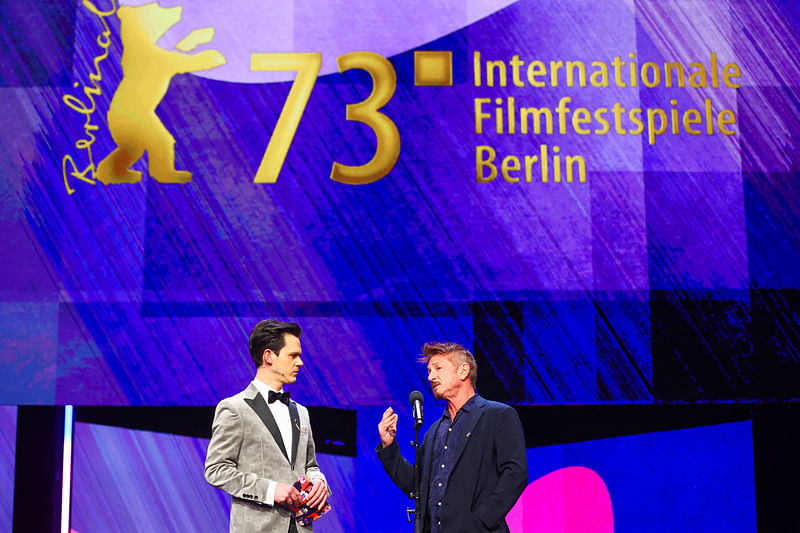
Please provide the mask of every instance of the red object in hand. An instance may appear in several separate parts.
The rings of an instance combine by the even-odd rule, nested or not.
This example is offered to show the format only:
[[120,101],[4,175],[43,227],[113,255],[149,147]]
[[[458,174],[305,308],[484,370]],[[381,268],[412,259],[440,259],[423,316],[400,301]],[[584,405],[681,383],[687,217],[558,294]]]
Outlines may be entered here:
[[[327,502],[322,509],[314,509],[310,508],[303,503],[299,506],[292,508],[291,511],[293,512],[298,523],[303,526],[307,526],[312,522],[330,511],[331,507]],[[312,482],[303,475],[292,485],[300,492],[302,502],[306,501],[310,494],[313,486]]]

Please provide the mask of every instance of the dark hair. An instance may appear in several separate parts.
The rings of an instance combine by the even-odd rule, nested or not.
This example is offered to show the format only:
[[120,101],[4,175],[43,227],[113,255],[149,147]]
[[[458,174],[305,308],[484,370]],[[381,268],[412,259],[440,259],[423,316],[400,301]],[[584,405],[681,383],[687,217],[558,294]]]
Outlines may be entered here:
[[469,367],[469,377],[473,390],[476,386],[477,376],[477,364],[472,353],[463,346],[459,344],[451,342],[427,342],[422,348],[422,356],[419,361],[427,364],[433,356],[443,354],[449,354],[452,362],[456,365],[467,363]]
[[295,323],[276,321],[278,320],[263,320],[254,327],[251,333],[249,341],[249,349],[251,356],[256,368],[260,367],[263,362],[263,353],[268,349],[277,355],[285,344],[285,335],[289,334],[299,338],[301,335],[301,329],[299,325]]

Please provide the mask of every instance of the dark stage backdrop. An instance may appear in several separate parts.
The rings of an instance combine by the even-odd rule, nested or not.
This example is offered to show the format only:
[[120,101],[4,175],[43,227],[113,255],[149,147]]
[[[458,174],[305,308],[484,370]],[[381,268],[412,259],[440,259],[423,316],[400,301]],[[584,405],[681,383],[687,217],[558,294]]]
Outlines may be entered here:
[[[618,445],[685,450],[679,464],[695,463],[693,427],[737,423],[736,438],[717,439],[726,469],[752,453],[751,473],[737,472],[737,493],[746,499],[739,527],[767,531],[793,497],[783,486],[800,468],[789,452],[798,441],[794,402],[800,398],[800,90],[800,6],[790,1],[535,0],[230,2],[62,1],[36,3],[8,0],[0,3],[0,172],[0,403],[12,406],[114,406],[135,422],[113,430],[87,415],[75,428],[75,489],[138,491],[164,501],[203,491],[211,501],[224,498],[195,479],[203,464],[205,417],[181,424],[170,407],[208,407],[245,387],[253,375],[246,339],[258,319],[277,318],[301,323],[305,365],[291,397],[321,409],[312,423],[327,440],[325,462],[336,475],[336,515],[319,521],[319,531],[372,531],[384,515],[398,520],[385,531],[403,531],[404,496],[387,481],[372,453],[380,414],[389,404],[405,415],[409,390],[423,389],[428,423],[442,413],[415,358],[426,340],[452,340],[472,347],[479,364],[481,395],[520,407],[537,406],[535,415],[523,416],[531,450],[575,442],[573,467],[588,464],[590,454],[623,454],[596,439],[627,436]],[[26,411],[2,410],[0,471],[22,472],[14,442],[39,442]],[[661,497],[683,473],[661,469],[645,479],[606,481],[619,531],[638,530],[616,504],[639,483]],[[701,531],[727,503],[672,509],[677,529]],[[78,498],[73,500],[74,527],[83,533],[112,517],[101,518]],[[119,478],[107,478],[115,460],[142,452],[153,460]],[[24,495],[0,493],[0,530],[26,502]],[[546,417],[542,406],[583,406],[577,419]],[[156,428],[143,425],[138,407],[164,407]],[[81,468],[96,450],[107,449],[97,470]],[[662,406],[686,407],[659,426]],[[351,511],[367,496],[376,516]],[[173,464],[187,475],[166,486]],[[406,415],[400,420],[403,444],[411,438]]]
[[[727,533],[748,533],[756,530],[751,422],[734,423],[533,448],[528,450],[530,484],[507,518],[513,532],[554,533],[558,531],[602,533],[673,532],[692,524],[695,531]],[[206,484],[198,464],[202,463],[209,440],[77,423],[73,481],[72,528],[81,533],[116,531],[226,531],[231,499]],[[322,455],[319,462],[337,492],[332,501],[339,509],[314,526],[321,531],[410,531],[403,510],[407,501],[399,490],[385,491],[381,472],[374,471],[371,448],[353,457]],[[352,513],[340,507],[360,502],[373,502]]]

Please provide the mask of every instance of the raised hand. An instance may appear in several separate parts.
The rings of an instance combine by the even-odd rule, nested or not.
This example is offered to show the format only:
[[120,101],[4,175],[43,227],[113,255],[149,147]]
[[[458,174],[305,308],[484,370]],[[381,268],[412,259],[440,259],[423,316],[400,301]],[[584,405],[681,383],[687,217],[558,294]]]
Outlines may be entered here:
[[384,448],[390,445],[395,440],[397,425],[398,415],[394,413],[392,408],[390,406],[383,414],[382,418],[378,426],[379,433],[382,445]]

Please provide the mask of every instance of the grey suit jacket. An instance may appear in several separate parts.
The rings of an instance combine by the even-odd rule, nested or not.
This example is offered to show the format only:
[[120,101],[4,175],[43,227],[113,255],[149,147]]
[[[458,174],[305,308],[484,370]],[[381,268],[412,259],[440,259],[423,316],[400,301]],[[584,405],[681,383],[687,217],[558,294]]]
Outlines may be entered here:
[[[292,514],[280,505],[270,506],[265,503],[269,482],[294,483],[301,474],[323,477],[318,468],[307,408],[291,400],[289,406],[292,429],[292,450],[286,450],[279,430],[265,399],[260,395],[254,384],[250,383],[244,391],[221,401],[216,409],[205,465],[205,477],[208,483],[232,495],[230,533],[287,533]],[[313,528],[298,526],[298,532],[310,532]]]

